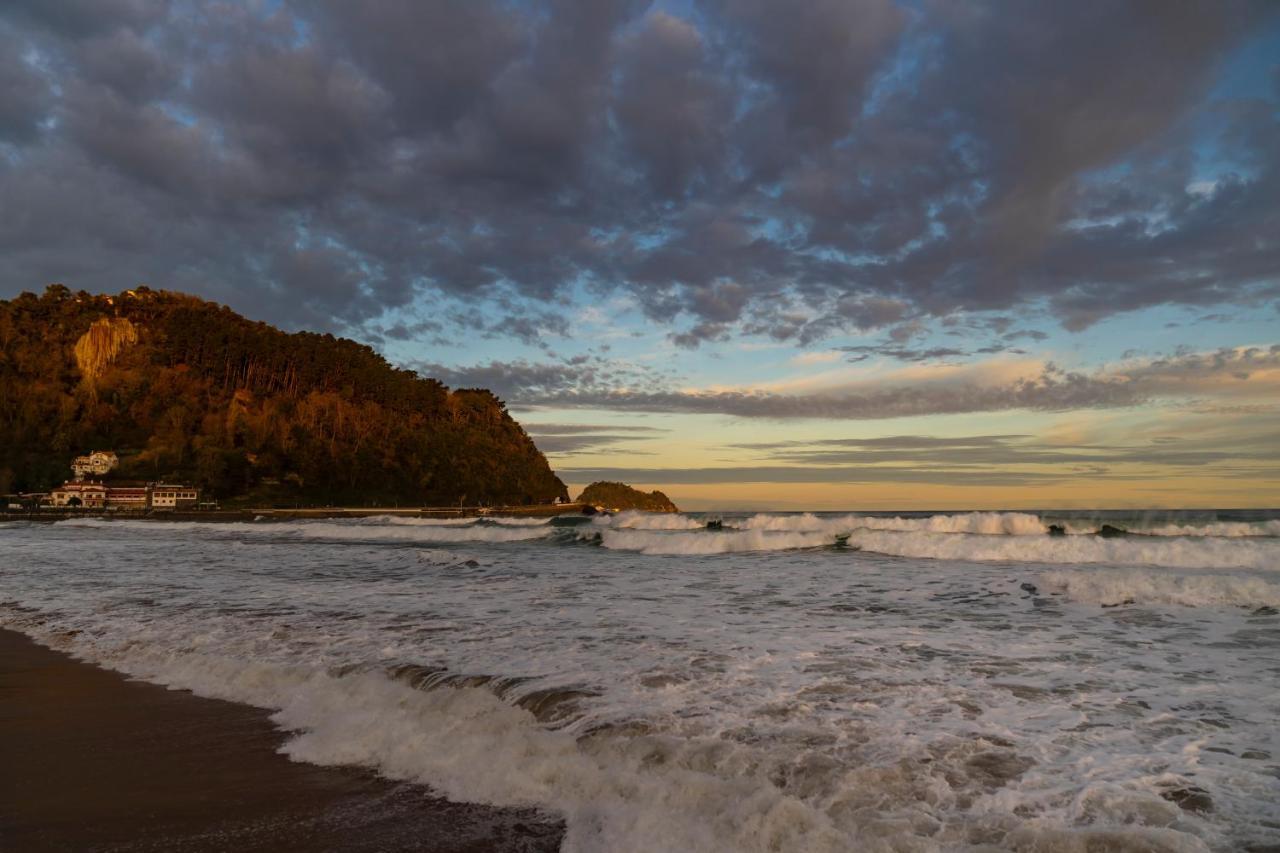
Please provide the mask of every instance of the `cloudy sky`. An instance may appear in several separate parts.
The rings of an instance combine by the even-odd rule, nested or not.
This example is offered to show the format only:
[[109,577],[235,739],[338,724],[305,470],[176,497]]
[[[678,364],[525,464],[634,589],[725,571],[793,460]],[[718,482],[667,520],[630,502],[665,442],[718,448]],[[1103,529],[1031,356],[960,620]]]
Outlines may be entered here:
[[687,507],[885,508],[1280,505],[1280,3],[1231,0],[1043,3],[936,0],[729,0],[488,2],[475,0],[189,2],[158,0],[6,0],[0,7],[0,298],[53,283],[112,293],[140,283],[199,294],[278,325],[344,333],[449,384],[497,390],[572,485],[607,478],[660,486]]

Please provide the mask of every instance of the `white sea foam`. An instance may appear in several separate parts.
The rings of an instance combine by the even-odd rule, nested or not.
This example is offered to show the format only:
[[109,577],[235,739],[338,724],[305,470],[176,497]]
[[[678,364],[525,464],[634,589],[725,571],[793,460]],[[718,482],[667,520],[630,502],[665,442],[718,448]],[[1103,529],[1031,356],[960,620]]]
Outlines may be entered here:
[[[475,516],[451,518],[433,518],[397,516],[374,516],[359,520],[372,525],[434,526],[463,527],[481,524],[487,524],[508,527],[536,527],[545,526],[551,523],[553,517],[532,518],[487,516],[481,517]],[[345,518],[337,520],[346,522]]]
[[501,526],[528,527],[544,526],[549,524],[555,519],[552,517],[532,518],[518,517],[507,517],[491,516],[486,519]]
[[56,521],[52,525],[59,528],[75,528],[129,530],[163,529],[168,530],[205,530],[222,528],[229,529],[248,526],[248,523],[236,522],[226,524],[212,525],[207,522],[187,521],[158,521],[127,519],[116,519],[105,517],[75,517]]
[[399,525],[377,526],[355,526],[343,523],[308,522],[295,524],[261,525],[257,531],[293,535],[308,539],[396,541],[403,540],[430,542],[511,542],[544,538],[552,532],[549,527],[455,526],[407,526]]
[[[760,773],[762,754],[715,739],[577,737],[540,726],[532,714],[478,688],[443,688],[425,692],[373,672],[336,676],[305,667],[256,664],[225,656],[176,653],[139,646],[116,652],[78,643],[75,652],[133,675],[209,696],[275,709],[274,721],[297,734],[282,749],[294,759],[313,763],[371,766],[388,777],[425,783],[455,799],[556,808],[568,821],[565,851],[758,851],[775,850],[838,851],[846,849],[851,837],[835,827],[827,814],[779,789]],[[894,849],[880,843],[865,849]]]
[[1136,528],[1136,532],[1148,535],[1165,536],[1199,536],[1232,538],[1251,537],[1280,537],[1280,519],[1260,522],[1218,522],[1195,525],[1173,524],[1166,524],[1148,528]]
[[[855,529],[849,549],[829,548],[840,528],[721,530],[581,526],[421,525],[349,520],[200,525],[113,522],[7,528],[0,542],[0,622],[141,677],[277,710],[279,723],[297,731],[286,749],[301,761],[360,764],[430,784],[454,798],[537,805],[566,816],[571,853],[640,850],[862,850],[925,853],[980,848],[1028,851],[1231,851],[1280,842],[1272,817],[1280,728],[1274,705],[1277,617],[1257,608],[1277,605],[1276,541],[1261,538],[1036,536]],[[1212,813],[1186,813],[1161,795],[1193,783],[1211,793]],[[567,544],[440,539],[523,533]],[[889,559],[869,552],[875,546],[922,555]],[[580,547],[575,538],[596,535],[605,547]],[[1131,607],[1068,606],[1132,601]]]
[[841,516],[820,516],[809,513],[798,515],[775,515],[763,514],[754,516],[739,525],[748,529],[784,531],[821,531],[835,533],[859,529],[1000,535],[1039,535],[1047,532],[1047,528],[1037,516],[1025,513],[975,512],[914,518],[847,515]]
[[[450,687],[422,690],[373,670],[339,675],[306,665],[253,662],[248,657],[184,650],[107,636],[88,643],[34,630],[45,641],[135,676],[213,697],[271,708],[275,722],[294,733],[282,750],[296,760],[325,765],[360,765],[375,768],[384,776],[427,784],[453,799],[554,809],[567,820],[566,853],[694,850],[729,853],[777,850],[834,851],[943,851],[966,847],[974,830],[1005,840],[1004,849],[1033,851],[1122,850],[1207,852],[1210,846],[1180,823],[1179,809],[1158,797],[1161,779],[1182,780],[1177,774],[1144,778],[1139,785],[1093,784],[1069,805],[1083,827],[1044,817],[1023,823],[999,817],[1032,793],[1009,784],[1037,763],[991,741],[953,738],[923,752],[911,737],[896,742],[903,759],[844,769],[809,752],[712,736],[682,737],[667,734],[577,733],[543,727],[531,713],[477,687]],[[958,804],[972,802],[971,814],[946,822],[939,819]],[[821,729],[807,734],[821,743]]]
[[625,529],[658,530],[690,530],[704,528],[706,521],[675,513],[654,513],[631,510],[627,510],[612,516],[597,515],[591,518],[595,526]]
[[1148,537],[1106,538],[1090,536],[1042,537],[960,536],[946,534],[859,530],[850,535],[849,544],[868,551],[897,556],[956,561],[990,561],[1044,563],[1100,563],[1116,565],[1150,565],[1181,568],[1239,568],[1280,571],[1280,542],[1265,540],[1228,540]]
[[473,568],[490,564],[488,560],[483,560],[474,555],[451,550],[421,549],[416,552],[417,560],[423,564],[441,568]]
[[618,530],[606,529],[599,532],[604,547],[615,550],[634,551],[650,555],[707,555],[759,551],[776,551],[818,547],[835,544],[835,536],[822,532],[779,532],[760,530],[686,532],[655,530]]
[[1210,574],[1188,574],[1167,570],[1134,569],[1061,569],[1044,572],[1040,577],[1045,591],[1058,592],[1075,601],[1111,605],[1126,603],[1196,606],[1280,607],[1280,582],[1264,576],[1214,573]]
[[479,517],[442,517],[444,518],[382,515],[384,516],[372,516],[357,520],[360,522],[373,525],[437,526],[446,526],[455,527],[473,524],[477,521]]

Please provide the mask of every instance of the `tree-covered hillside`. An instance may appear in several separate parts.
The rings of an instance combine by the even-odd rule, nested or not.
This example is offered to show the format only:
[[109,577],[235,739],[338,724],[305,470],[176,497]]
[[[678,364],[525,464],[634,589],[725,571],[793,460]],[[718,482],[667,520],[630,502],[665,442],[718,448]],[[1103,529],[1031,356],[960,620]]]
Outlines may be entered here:
[[227,308],[186,295],[142,288],[112,297],[77,293],[55,284],[38,297],[28,293],[0,304],[0,492],[46,489],[66,478],[71,457],[94,449],[115,450],[121,457],[118,478],[192,480],[217,497],[278,503],[524,504],[567,498],[566,489],[521,427],[492,393],[479,389],[449,390],[437,381],[392,367],[370,347],[328,335],[286,332],[243,318]]
[[644,492],[622,483],[605,481],[593,483],[586,487],[578,498],[579,502],[609,510],[625,510],[632,509],[656,512],[680,512],[675,505],[662,491]]

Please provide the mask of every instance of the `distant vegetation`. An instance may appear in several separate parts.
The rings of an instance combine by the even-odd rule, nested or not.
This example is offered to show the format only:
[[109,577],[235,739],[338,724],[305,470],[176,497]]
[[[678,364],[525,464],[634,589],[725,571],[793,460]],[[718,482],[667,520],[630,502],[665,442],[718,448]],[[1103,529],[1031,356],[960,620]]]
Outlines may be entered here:
[[0,303],[0,493],[47,489],[67,478],[72,457],[96,449],[117,451],[122,459],[116,477],[196,482],[214,496],[246,502],[293,503],[525,504],[567,499],[567,491],[523,429],[491,392],[479,389],[450,390],[437,381],[392,367],[370,347],[326,334],[288,334],[192,296],[143,288],[113,297],[74,293],[56,284],[39,297],[29,293]]
[[578,502],[611,510],[623,510],[632,509],[659,512],[680,512],[676,505],[661,491],[644,492],[622,483],[612,482],[595,482],[586,487],[579,497]]

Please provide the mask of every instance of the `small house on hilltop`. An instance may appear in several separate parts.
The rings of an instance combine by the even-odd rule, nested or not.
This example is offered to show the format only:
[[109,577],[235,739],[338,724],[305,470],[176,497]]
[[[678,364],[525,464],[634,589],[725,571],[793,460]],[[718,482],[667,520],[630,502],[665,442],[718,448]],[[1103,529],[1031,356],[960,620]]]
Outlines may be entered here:
[[89,454],[75,457],[71,465],[72,471],[77,479],[81,479],[90,474],[101,476],[107,474],[119,464],[118,456],[112,451],[102,451],[96,450]]

